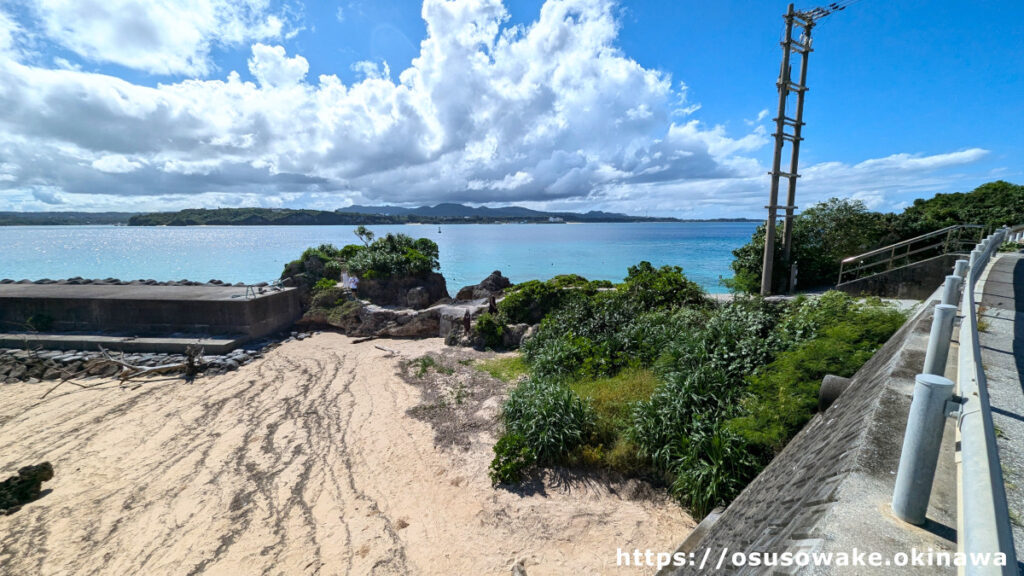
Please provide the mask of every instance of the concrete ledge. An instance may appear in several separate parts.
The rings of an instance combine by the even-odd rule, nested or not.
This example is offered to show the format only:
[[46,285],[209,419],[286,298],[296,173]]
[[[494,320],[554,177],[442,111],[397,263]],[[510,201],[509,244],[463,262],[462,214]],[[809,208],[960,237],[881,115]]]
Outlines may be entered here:
[[0,348],[40,348],[50,350],[96,351],[100,347],[114,351],[182,354],[188,346],[197,346],[203,349],[205,354],[217,355],[226,353],[238,347],[250,339],[246,336],[228,337],[195,336],[191,337],[135,337],[100,335],[32,334],[0,333]]

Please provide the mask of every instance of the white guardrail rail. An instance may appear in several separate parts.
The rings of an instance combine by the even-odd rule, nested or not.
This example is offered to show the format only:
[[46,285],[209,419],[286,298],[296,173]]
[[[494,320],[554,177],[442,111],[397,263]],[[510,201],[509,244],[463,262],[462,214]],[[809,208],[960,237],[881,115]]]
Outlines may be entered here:
[[966,555],[1002,552],[1007,555],[1006,567],[967,564],[962,571],[968,575],[1017,575],[1018,571],[1002,470],[999,457],[986,380],[981,360],[976,303],[976,286],[991,257],[1009,237],[1010,230],[1004,227],[987,238],[971,253],[960,311],[962,318],[959,335],[958,378],[958,393],[961,398],[961,408],[958,424],[960,436],[960,481],[958,491],[962,513],[958,521],[958,546]]
[[[1011,522],[979,342],[976,294],[976,287],[992,256],[1005,241],[1024,241],[1024,234],[1004,227],[982,240],[970,254],[970,260],[957,260],[953,275],[947,276],[940,304],[936,304],[922,374],[917,375],[893,492],[892,509],[896,516],[911,524],[924,525],[947,415],[956,414],[959,440],[957,544],[966,561],[958,569],[959,574],[971,576],[1016,576],[1018,572]],[[959,335],[959,351],[956,383],[944,377],[959,299],[961,320]],[[997,553],[1005,554],[1006,562],[972,562],[971,558],[994,558]],[[954,388],[959,396],[953,399]]]

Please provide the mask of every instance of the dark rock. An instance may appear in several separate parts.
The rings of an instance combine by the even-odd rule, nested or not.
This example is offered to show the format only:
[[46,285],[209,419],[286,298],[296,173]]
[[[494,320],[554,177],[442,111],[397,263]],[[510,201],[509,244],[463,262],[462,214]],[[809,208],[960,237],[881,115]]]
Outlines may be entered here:
[[43,373],[42,380],[57,380],[63,375],[63,371],[61,369],[54,367],[48,369]]
[[484,298],[498,297],[502,295],[505,289],[512,285],[506,277],[502,276],[501,272],[496,270],[481,282],[477,285],[467,286],[461,289],[456,296],[456,300],[472,300]]
[[530,324],[516,324],[508,325],[506,330],[503,332],[502,337],[504,347],[510,349],[518,348],[520,345],[525,335],[530,328]]
[[519,345],[521,345],[528,341],[536,335],[539,329],[539,324],[535,324],[530,326],[525,332],[520,339]]
[[378,305],[408,306],[409,291],[417,287],[422,287],[426,292],[427,298],[417,297],[419,302],[426,302],[421,307],[425,307],[443,298],[449,297],[444,277],[437,273],[431,273],[424,277],[411,276],[405,277],[394,277],[383,279],[362,279],[359,284],[357,292],[360,297]]
[[52,466],[48,461],[40,464],[21,468],[16,476],[12,476],[0,483],[0,513],[7,515],[12,514],[18,510],[25,504],[39,498],[41,493],[41,483],[53,479],[54,471]]
[[417,309],[426,308],[430,303],[430,295],[425,287],[418,286],[409,290],[407,294],[407,305],[412,308]]

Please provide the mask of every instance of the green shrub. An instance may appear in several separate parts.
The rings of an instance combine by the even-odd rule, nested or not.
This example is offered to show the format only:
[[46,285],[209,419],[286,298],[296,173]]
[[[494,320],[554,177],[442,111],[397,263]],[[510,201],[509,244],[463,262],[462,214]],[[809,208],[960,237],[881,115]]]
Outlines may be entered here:
[[[851,302],[845,311],[832,318],[830,324],[818,328],[816,336],[800,343],[791,349],[780,353],[774,361],[749,379],[748,396],[743,403],[744,414],[729,421],[729,428],[751,442],[774,452],[781,450],[789,440],[814,415],[821,379],[827,374],[851,377],[905,321],[905,315],[891,307],[874,301],[861,302]],[[807,306],[811,311],[797,309],[793,316],[814,315],[814,306]]]
[[566,380],[612,376],[629,364],[649,365],[660,355],[665,345],[679,333],[689,329],[699,314],[688,310],[659,310],[638,314],[627,293],[616,290],[612,292],[601,292],[590,297],[578,294],[566,300],[561,307],[544,319],[534,337],[523,344],[522,351],[534,374],[540,377]]
[[[794,217],[792,259],[797,262],[799,288],[806,288],[834,284],[838,275],[840,262],[843,258],[865,252],[878,246],[898,240],[891,231],[890,217],[869,211],[862,201],[834,198],[810,207]],[[734,259],[731,265],[735,277],[726,283],[735,290],[756,293],[760,288],[766,229],[762,224],[755,231],[750,242],[733,251]],[[776,227],[774,287],[782,286],[788,272],[782,260],[783,241],[781,224]]]
[[315,257],[323,263],[326,263],[339,257],[340,252],[336,247],[331,244],[323,244],[315,248],[309,248],[304,251],[300,260],[305,261]]
[[337,285],[337,281],[326,277],[318,280],[314,286],[313,289],[314,294],[334,289]]
[[727,503],[737,496],[748,483],[758,474],[764,463],[746,444],[741,438],[724,429],[719,421],[712,421],[706,426],[699,426],[688,435],[679,437],[678,458],[673,464],[672,494],[689,509],[695,518],[703,518],[716,506]]
[[512,390],[504,405],[502,415],[507,434],[521,435],[536,455],[538,463],[549,464],[561,461],[587,438],[593,429],[594,421],[593,409],[570,389],[558,384],[530,379],[525,381]]
[[[346,292],[344,288],[337,287],[335,282],[331,280],[323,279],[314,288],[310,306],[313,308],[331,308],[339,304],[341,300],[345,297]],[[331,286],[326,286],[326,282],[330,282]]]
[[496,317],[487,312],[483,312],[478,318],[475,325],[477,332],[483,337],[486,347],[493,349],[500,349],[503,345],[503,336],[507,327]]
[[493,448],[495,455],[489,469],[489,475],[493,485],[518,483],[522,478],[525,471],[536,462],[536,456],[524,437],[519,434],[506,434],[499,439]]
[[699,285],[686,278],[679,266],[663,266],[655,269],[650,262],[643,261],[636,265],[629,267],[627,277],[619,290],[625,292],[632,306],[645,311],[672,308],[684,305],[702,305],[706,303],[706,295]]
[[439,267],[438,258],[439,254],[437,244],[426,238],[415,239],[403,234],[389,234],[377,239],[367,246],[349,250],[350,256],[347,260],[349,270],[360,277],[371,278],[387,278],[393,276],[425,276]]
[[343,270],[343,264],[335,259],[330,261],[326,262],[323,268],[323,272],[324,278],[328,278],[336,281],[340,281]]
[[658,470],[672,471],[675,462],[683,455],[679,452],[683,440],[691,434],[701,422],[716,419],[732,410],[740,390],[731,382],[724,372],[705,366],[699,366],[686,373],[673,373],[655,390],[649,400],[637,403],[632,414],[632,424],[629,433],[642,455],[650,460]]
[[605,281],[589,281],[581,276],[573,274],[556,276],[546,282],[532,280],[511,287],[506,290],[504,299],[498,303],[499,313],[509,323],[523,323],[536,324],[554,310],[562,306],[566,300],[582,295],[591,297],[600,288],[610,288],[612,283]]
[[777,312],[761,298],[746,299],[740,298],[689,321],[689,329],[681,330],[668,341],[657,363],[657,369],[665,380],[684,379],[693,372],[700,369],[710,369],[720,372],[727,381],[739,388],[744,378],[771,360],[780,343],[772,334],[777,318]]
[[776,335],[786,347],[790,346],[817,336],[821,329],[842,320],[847,317],[857,304],[856,300],[844,293],[833,290],[814,298],[809,298],[801,296],[791,303],[778,324]]
[[728,503],[762,467],[765,461],[760,453],[749,450],[741,438],[721,428],[721,423],[735,411],[735,402],[741,391],[723,371],[701,365],[689,374],[674,374],[655,391],[650,400],[636,404],[629,434],[640,455],[650,460],[656,469],[666,474],[672,481],[674,495],[699,518],[717,505]]

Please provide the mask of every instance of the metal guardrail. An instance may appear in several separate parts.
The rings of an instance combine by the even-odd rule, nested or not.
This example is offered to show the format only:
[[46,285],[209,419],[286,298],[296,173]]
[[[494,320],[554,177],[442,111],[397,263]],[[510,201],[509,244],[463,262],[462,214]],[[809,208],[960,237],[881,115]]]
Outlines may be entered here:
[[[983,239],[970,254],[970,260],[957,260],[954,275],[947,276],[942,295],[942,303],[936,306],[922,374],[917,375],[893,493],[892,510],[898,517],[910,523],[920,525],[924,523],[940,449],[946,414],[957,414],[959,438],[958,487],[958,550],[967,560],[958,573],[970,575],[1016,575],[1018,571],[1009,512],[985,376],[981,360],[976,303],[976,286],[991,257],[1005,240],[1017,237],[1006,227]],[[944,377],[955,317],[957,300],[960,300],[961,323],[960,327],[957,384]],[[993,558],[998,552],[1006,555],[1005,565],[974,561],[982,557]],[[954,385],[960,395],[953,401]]]
[[962,509],[958,542],[961,551],[969,554],[1001,552],[1008,554],[1006,567],[967,565],[963,573],[970,575],[1016,575],[1018,571],[1014,547],[1012,530],[985,376],[981,361],[975,295],[976,285],[990,258],[1008,238],[1009,229],[1004,228],[991,235],[972,252],[961,307],[962,320],[959,337],[958,386],[962,402],[958,425],[960,433],[961,480],[958,491]]
[[837,286],[912,264],[931,257],[947,254],[966,254],[981,241],[984,235],[985,227],[978,225],[954,225],[861,254],[841,260]]

